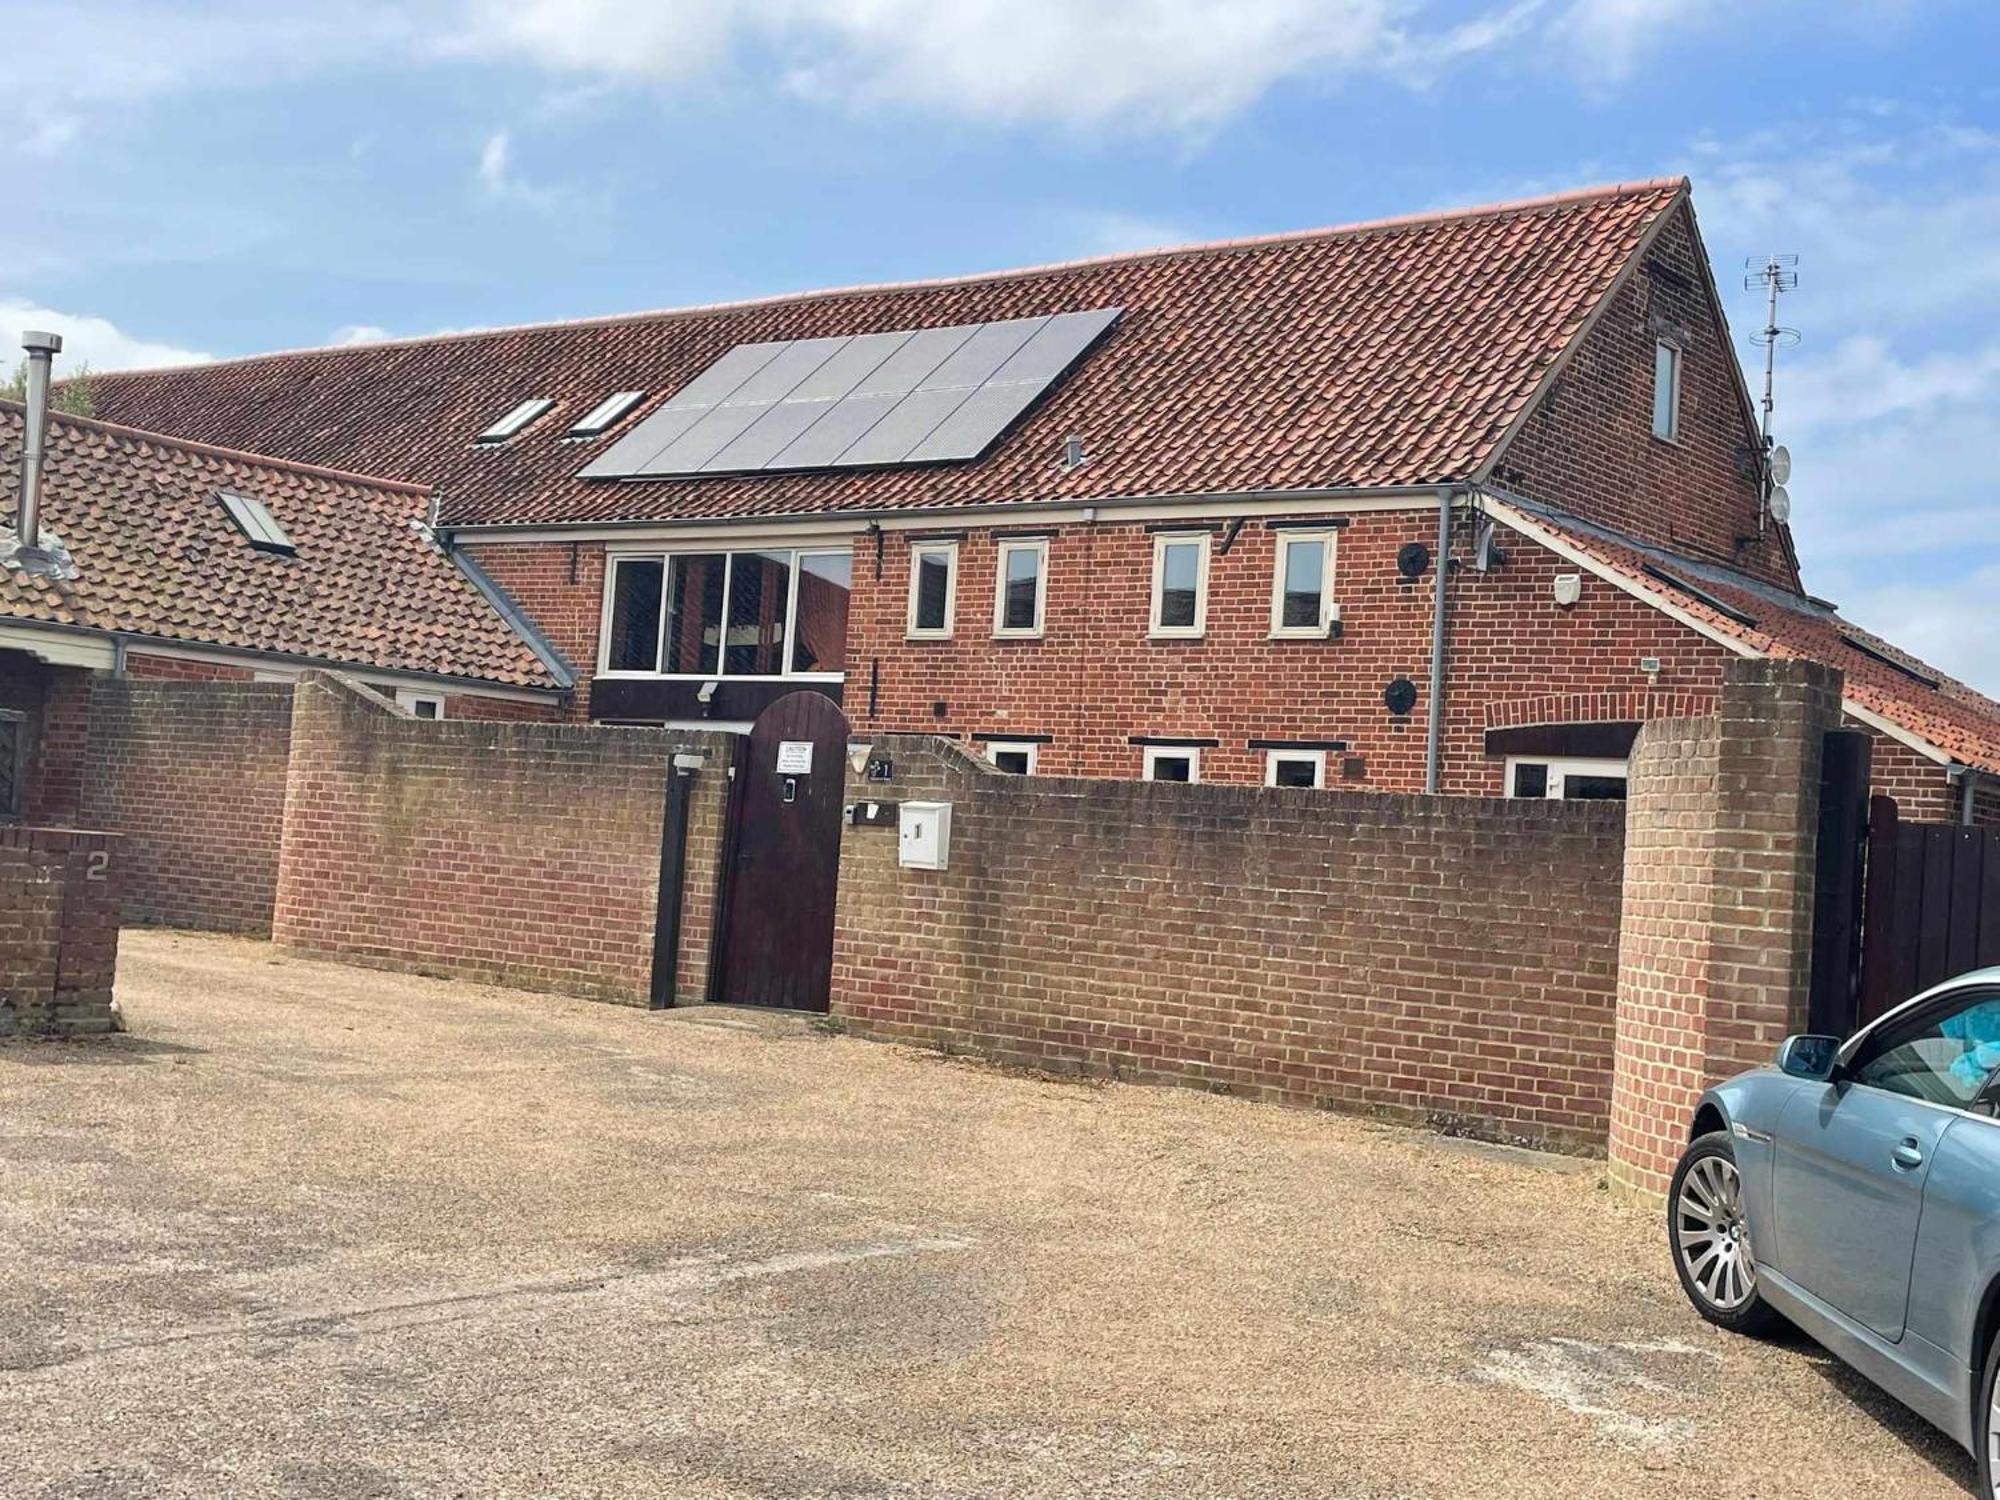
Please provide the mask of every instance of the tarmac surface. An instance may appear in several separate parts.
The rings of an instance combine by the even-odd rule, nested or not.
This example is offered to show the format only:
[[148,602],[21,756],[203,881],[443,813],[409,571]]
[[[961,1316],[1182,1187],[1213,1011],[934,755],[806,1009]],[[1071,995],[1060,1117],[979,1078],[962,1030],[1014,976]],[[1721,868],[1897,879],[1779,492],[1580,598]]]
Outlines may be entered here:
[[250,940],[131,931],[121,964],[126,1037],[0,1048],[0,1497],[79,1497],[977,1497],[1958,1496],[1971,1492],[1971,1460],[1800,1337],[1755,1343],[1711,1331],[1682,1302],[1654,1211],[1612,1200],[1595,1164],[1481,1148],[1358,1120],[1178,1091],[1035,1078],[838,1036],[795,1017],[707,1008],[659,1014],[292,959]]

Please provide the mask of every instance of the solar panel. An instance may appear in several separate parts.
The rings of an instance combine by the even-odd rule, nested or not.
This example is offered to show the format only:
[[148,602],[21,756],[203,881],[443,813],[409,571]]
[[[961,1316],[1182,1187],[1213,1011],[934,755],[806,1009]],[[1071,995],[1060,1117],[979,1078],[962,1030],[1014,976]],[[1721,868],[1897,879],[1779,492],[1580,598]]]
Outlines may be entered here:
[[977,458],[1029,410],[1117,321],[1121,309],[1110,308],[989,323],[737,346],[727,351],[581,473],[588,479],[629,479],[961,461]]

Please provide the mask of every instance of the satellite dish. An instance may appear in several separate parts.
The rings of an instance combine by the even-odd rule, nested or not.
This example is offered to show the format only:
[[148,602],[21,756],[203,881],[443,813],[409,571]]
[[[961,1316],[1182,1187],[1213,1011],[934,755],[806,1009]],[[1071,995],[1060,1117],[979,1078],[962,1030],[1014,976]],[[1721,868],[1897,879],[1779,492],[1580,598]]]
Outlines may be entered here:
[[1778,485],[1773,488],[1768,504],[1770,516],[1779,525],[1788,524],[1791,512],[1791,503],[1788,491],[1783,485]]
[[1792,469],[1791,456],[1787,447],[1778,444],[1771,452],[1769,458],[1769,472],[1773,484],[1781,486],[1788,483]]

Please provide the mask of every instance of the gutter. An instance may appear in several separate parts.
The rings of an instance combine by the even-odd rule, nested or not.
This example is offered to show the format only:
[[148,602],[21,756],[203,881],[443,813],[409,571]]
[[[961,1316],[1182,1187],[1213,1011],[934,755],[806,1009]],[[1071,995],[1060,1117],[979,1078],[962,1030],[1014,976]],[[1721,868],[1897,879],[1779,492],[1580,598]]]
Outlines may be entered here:
[[578,677],[572,665],[523,611],[509,593],[472,558],[456,548],[446,545],[443,550],[448,558],[539,661],[563,693],[575,690]]
[[1430,485],[1382,485],[1374,486],[1325,486],[1294,489],[1167,493],[1096,497],[1082,496],[1033,501],[1009,501],[981,504],[914,506],[744,514],[731,516],[611,518],[493,523],[444,523],[437,528],[440,541],[495,542],[552,533],[636,531],[642,528],[764,526],[778,527],[804,522],[851,523],[857,532],[871,522],[911,520],[936,522],[946,517],[1037,516],[1050,511],[1113,510],[1151,506],[1306,505],[1332,501],[1400,501],[1416,504],[1436,491]]

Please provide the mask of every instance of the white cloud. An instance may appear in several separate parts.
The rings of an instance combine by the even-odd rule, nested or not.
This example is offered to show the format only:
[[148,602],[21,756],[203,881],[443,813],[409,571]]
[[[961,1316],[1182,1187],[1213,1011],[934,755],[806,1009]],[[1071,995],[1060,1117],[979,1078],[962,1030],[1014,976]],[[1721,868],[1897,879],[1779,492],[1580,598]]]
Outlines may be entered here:
[[29,329],[52,331],[62,336],[65,345],[57,363],[57,375],[86,366],[98,371],[200,363],[213,357],[207,354],[166,343],[134,337],[102,317],[64,313],[17,299],[0,299],[0,337],[7,354],[0,362],[11,371],[20,332]]
[[1323,84],[1364,71],[1388,72],[1424,83],[1444,61],[1495,46],[1519,31],[1544,0],[1516,0],[1454,27],[1430,28],[1421,0],[1235,0],[1224,16],[1207,0],[964,0],[946,6],[920,0],[472,0],[458,45],[468,52],[516,57],[541,67],[641,84],[673,84],[736,67],[772,67],[791,93],[845,107],[909,107],[992,123],[1196,131],[1210,129],[1287,80]]
[[329,339],[331,345],[340,347],[370,344],[384,341],[392,337],[388,329],[379,325],[369,324],[347,324],[334,329]]
[[1742,337],[1762,322],[1762,306],[1737,287],[1744,258],[1774,250],[1799,253],[1800,286],[1781,301],[1780,319],[1804,332],[1801,345],[1780,351],[1774,433],[1794,451],[1794,527],[1808,589],[1840,602],[1845,613],[1993,694],[2000,690],[2000,510],[1987,479],[2000,412],[2000,167],[2000,138],[1893,102],[1867,101],[1852,115],[1733,142],[1703,141],[1697,149],[1696,202],[1753,381],[1760,381],[1762,352]]
[[2000,672],[1994,667],[1995,599],[2000,597],[2000,564],[1979,567],[1957,577],[1928,580],[1909,578],[1856,587],[1839,600],[1843,615],[1992,697],[2000,697]]
[[474,172],[475,183],[488,199],[518,204],[540,211],[550,211],[562,198],[559,190],[535,185],[522,176],[514,164],[511,133],[504,128],[488,136],[482,146]]
[[1078,255],[1095,256],[1188,244],[1207,237],[1170,220],[1112,210],[1084,212],[1076,217]]
[[1556,22],[1555,31],[1573,52],[1576,63],[1615,80],[1628,76],[1642,57],[1666,41],[1673,32],[1685,33],[1708,23],[1723,10],[1719,0],[1573,0]]

